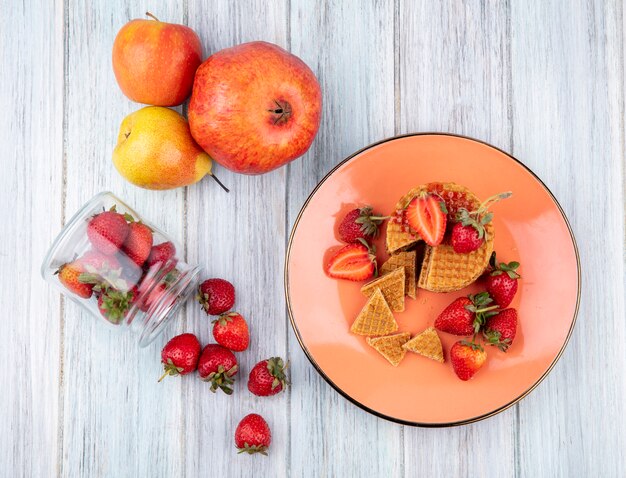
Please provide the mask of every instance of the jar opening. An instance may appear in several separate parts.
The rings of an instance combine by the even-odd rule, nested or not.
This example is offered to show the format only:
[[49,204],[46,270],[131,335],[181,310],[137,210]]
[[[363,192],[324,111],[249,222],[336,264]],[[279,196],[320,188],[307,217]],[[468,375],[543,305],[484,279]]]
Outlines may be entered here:
[[146,313],[138,312],[143,315],[141,319],[143,329],[140,334],[139,343],[139,347],[146,347],[159,335],[170,320],[177,312],[193,292],[197,284],[200,271],[200,267],[194,267],[180,274],[177,279],[171,286]]

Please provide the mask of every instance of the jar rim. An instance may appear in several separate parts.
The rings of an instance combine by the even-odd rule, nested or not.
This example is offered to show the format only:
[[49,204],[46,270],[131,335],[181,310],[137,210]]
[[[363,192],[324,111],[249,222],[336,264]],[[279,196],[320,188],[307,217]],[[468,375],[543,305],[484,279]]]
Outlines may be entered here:
[[174,316],[186,301],[190,293],[191,289],[195,288],[198,281],[198,277],[202,269],[200,266],[195,266],[187,271],[169,290],[170,294],[173,291],[178,299],[172,302],[171,297],[164,293],[145,316],[153,323],[144,327],[139,337],[139,345],[142,349],[152,343]]

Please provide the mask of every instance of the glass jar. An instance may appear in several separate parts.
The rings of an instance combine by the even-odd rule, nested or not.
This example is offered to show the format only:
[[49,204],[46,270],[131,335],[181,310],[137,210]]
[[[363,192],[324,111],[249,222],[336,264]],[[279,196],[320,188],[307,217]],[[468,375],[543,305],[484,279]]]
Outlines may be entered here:
[[62,293],[87,310],[100,321],[116,329],[130,330],[138,336],[139,346],[144,347],[154,340],[197,286],[200,267],[187,264],[180,257],[181,247],[162,231],[145,221],[132,209],[110,192],[103,192],[94,197],[81,208],[64,227],[53,243],[44,260],[41,269],[43,278],[60,289]]

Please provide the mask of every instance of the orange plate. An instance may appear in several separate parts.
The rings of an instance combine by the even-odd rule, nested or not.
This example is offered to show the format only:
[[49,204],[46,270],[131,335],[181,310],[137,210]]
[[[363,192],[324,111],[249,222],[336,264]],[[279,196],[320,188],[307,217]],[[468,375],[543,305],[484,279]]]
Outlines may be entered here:
[[[343,161],[322,180],[306,201],[296,221],[288,247],[285,272],[286,294],[292,326],[306,355],[321,375],[338,391],[355,404],[378,416],[404,424],[423,426],[448,426],[470,423],[500,412],[523,398],[547,375],[564,350],[574,325],[578,308],[580,285],[579,259],[575,241],[562,209],[542,181],[516,159],[492,146],[472,139],[446,134],[416,134],[394,138],[372,145]],[[468,382],[459,381],[447,359],[450,347],[459,338],[440,332],[447,363],[441,364],[409,352],[398,368],[392,367],[360,337],[349,333],[349,326],[367,299],[358,291],[362,284],[330,279],[324,274],[323,265],[330,248],[340,245],[336,233],[337,221],[355,205],[371,204],[377,212],[390,214],[399,198],[415,185],[434,181],[451,181],[467,186],[482,199],[505,190],[513,191],[513,197],[494,206],[495,248],[501,261],[519,261],[522,278],[512,306],[518,310],[520,323],[514,343],[506,354],[493,347],[487,347],[488,359],[484,367]],[[417,300],[407,299],[405,312],[395,314],[401,330],[416,334],[432,324],[441,310],[456,298],[478,290],[474,285],[464,290],[440,295],[419,289]],[[382,233],[377,242],[379,264],[386,258]]]

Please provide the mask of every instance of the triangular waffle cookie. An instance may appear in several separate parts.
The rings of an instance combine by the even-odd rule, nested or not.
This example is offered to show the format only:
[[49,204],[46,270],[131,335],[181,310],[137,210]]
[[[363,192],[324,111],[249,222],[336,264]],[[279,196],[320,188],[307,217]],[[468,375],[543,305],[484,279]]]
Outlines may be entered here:
[[393,255],[381,266],[380,270],[383,275],[403,266],[405,270],[405,295],[414,299],[416,298],[416,251],[411,251],[409,252],[400,252]]
[[376,350],[396,368],[405,355],[406,351],[402,346],[410,339],[410,333],[399,333],[397,334],[374,338],[367,337],[366,342]]
[[398,325],[380,289],[376,289],[356,318],[351,327],[351,332],[355,334],[372,336],[389,334],[398,330]]
[[435,328],[431,326],[405,343],[402,347],[406,350],[411,351],[436,361],[443,363],[444,361],[442,346],[441,342]]
[[400,312],[404,310],[405,282],[405,272],[404,267],[400,267],[364,285],[361,289],[362,293],[369,297],[374,293],[376,289],[380,289],[391,310],[395,312]]

